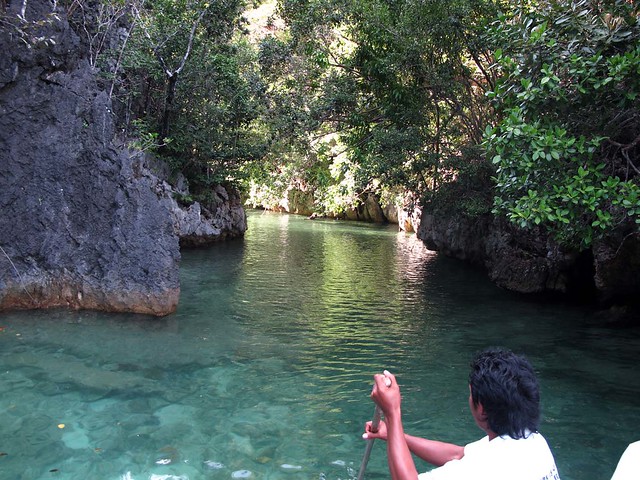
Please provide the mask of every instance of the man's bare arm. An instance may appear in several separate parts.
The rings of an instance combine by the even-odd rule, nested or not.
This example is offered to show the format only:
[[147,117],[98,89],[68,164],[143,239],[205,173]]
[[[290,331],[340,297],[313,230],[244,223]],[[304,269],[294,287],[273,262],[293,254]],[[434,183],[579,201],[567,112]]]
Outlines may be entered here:
[[449,443],[426,439],[405,434],[405,441],[410,451],[420,458],[433,465],[439,467],[451,460],[463,458],[464,454],[464,447]]

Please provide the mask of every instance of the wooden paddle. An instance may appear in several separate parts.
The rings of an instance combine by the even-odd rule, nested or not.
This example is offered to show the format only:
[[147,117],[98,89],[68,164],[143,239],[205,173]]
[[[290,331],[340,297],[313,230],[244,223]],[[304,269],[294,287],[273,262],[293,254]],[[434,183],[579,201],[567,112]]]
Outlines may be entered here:
[[[357,478],[357,480],[363,480],[366,468],[371,452],[375,438],[371,438],[366,440],[367,442],[363,458]],[[381,418],[382,412],[380,408],[376,404],[374,411],[370,431],[374,433],[378,432],[379,424]],[[385,384],[389,387],[391,384],[391,380],[385,377]]]

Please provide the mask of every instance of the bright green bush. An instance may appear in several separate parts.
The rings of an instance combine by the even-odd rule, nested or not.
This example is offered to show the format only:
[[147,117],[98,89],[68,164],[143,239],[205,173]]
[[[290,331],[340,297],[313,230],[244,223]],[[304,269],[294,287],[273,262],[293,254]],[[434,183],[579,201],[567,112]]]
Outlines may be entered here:
[[617,228],[634,229],[640,227],[640,195],[637,145],[640,140],[639,94],[640,90],[640,31],[636,13],[627,2],[541,2],[536,10],[516,9],[496,23],[491,33],[495,42],[503,41],[503,47],[495,52],[496,61],[503,74],[502,80],[491,95],[501,116],[498,125],[485,129],[485,146],[496,168],[494,212],[506,216],[522,228],[537,226],[545,228],[563,244],[579,249],[589,247],[594,240]]

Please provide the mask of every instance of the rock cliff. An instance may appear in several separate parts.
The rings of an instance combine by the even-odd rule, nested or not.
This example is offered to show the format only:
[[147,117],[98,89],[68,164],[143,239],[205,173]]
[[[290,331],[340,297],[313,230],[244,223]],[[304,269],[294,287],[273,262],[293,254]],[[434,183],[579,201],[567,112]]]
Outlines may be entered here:
[[213,189],[213,198],[206,207],[195,201],[187,207],[180,207],[177,203],[173,206],[172,211],[181,247],[190,248],[207,246],[220,241],[242,237],[247,229],[247,222],[246,213],[242,205],[240,195],[237,190],[219,185]]
[[[0,203],[2,211],[0,223],[0,309],[66,307],[165,315],[175,310],[179,295],[179,247],[172,220],[169,200],[158,197],[158,180],[142,167],[140,160],[114,148],[112,141],[114,135],[108,95],[97,88],[94,75],[84,56],[80,40],[59,11],[54,13],[51,2],[33,0],[29,2],[12,2],[7,7],[0,37],[0,47],[3,53],[0,69]],[[23,19],[19,8],[26,5]]]
[[564,250],[547,236],[539,232],[524,232],[496,219],[490,214],[474,218],[444,212],[424,210],[417,233],[429,248],[483,267],[496,284],[510,290],[523,293],[535,293],[554,292],[579,296],[581,300],[590,302],[596,300],[605,305],[616,303],[634,303],[640,295],[640,233],[618,233],[594,244],[592,249],[578,253]]
[[194,207],[185,213],[173,199],[171,187],[148,168],[144,155],[115,146],[113,118],[109,96],[97,86],[95,73],[86,58],[86,49],[54,2],[43,0],[0,2],[0,50],[0,194],[0,309],[61,307],[165,315],[174,311],[179,300],[179,244],[181,237],[193,243],[242,235],[246,229],[244,212],[222,186],[214,192],[220,203],[208,218]]

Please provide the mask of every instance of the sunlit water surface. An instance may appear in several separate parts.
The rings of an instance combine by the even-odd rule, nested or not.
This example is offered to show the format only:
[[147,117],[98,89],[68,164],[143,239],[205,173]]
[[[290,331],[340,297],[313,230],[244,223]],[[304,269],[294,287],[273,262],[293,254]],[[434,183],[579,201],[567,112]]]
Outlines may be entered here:
[[[527,354],[538,370],[543,390],[544,432],[554,452],[563,480],[608,480],[627,443],[640,439],[640,378],[635,367],[640,349],[639,330],[606,328],[588,311],[556,303],[539,303],[497,289],[482,273],[426,250],[420,241],[391,227],[328,221],[310,221],[301,217],[251,212],[246,238],[183,254],[181,299],[177,314],[161,319],[87,312],[17,312],[0,316],[0,478],[5,479],[77,479],[152,480],[249,478],[254,479],[350,479],[356,476],[365,446],[360,437],[363,424],[374,412],[369,396],[372,374],[386,368],[397,374],[403,388],[406,430],[412,433],[465,444],[482,436],[468,411],[466,382],[469,360],[475,351],[490,345],[503,345]],[[384,443],[375,443],[366,478],[388,478]]]

